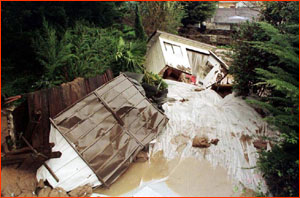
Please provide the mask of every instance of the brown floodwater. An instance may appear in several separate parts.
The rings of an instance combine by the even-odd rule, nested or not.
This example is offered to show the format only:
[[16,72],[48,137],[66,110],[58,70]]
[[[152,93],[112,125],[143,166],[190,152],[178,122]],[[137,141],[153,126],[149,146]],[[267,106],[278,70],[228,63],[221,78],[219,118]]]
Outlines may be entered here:
[[169,188],[178,194],[182,196],[189,197],[191,196],[196,197],[228,197],[234,195],[232,188],[232,184],[227,176],[227,172],[224,168],[220,167],[214,167],[206,160],[199,160],[190,157],[182,159],[178,165],[174,170],[169,176],[166,182]]
[[100,187],[94,190],[94,193],[98,193],[110,196],[119,196],[131,191],[138,187],[143,180],[145,182],[166,177],[170,174],[171,170],[173,170],[176,165],[178,160],[175,159],[170,161],[166,160],[163,156],[163,152],[159,151],[150,157],[150,160],[146,162],[140,162],[132,163],[126,172],[121,176],[117,180],[117,181],[112,184],[109,189],[104,188]]
[[171,190],[182,196],[233,196],[232,185],[227,176],[226,170],[220,167],[213,168],[209,162],[205,160],[198,160],[194,158],[175,159],[169,161],[163,157],[163,152],[161,151],[151,156],[149,161],[133,163],[125,173],[108,189],[100,187],[94,190],[94,193],[98,193],[110,196],[119,196],[131,191],[138,187],[142,181],[146,182],[167,177],[166,183]]

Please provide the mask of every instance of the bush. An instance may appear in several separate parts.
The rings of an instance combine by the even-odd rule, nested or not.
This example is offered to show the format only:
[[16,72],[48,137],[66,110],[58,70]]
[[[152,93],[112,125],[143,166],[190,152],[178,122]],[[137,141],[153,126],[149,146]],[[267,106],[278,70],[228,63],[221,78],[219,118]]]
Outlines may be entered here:
[[297,182],[299,179],[299,160],[294,156],[299,156],[299,153],[295,145],[289,144],[281,146],[277,146],[277,145],[273,147],[271,152],[264,151],[260,153],[260,157],[258,162],[258,166],[263,173],[269,187],[269,189],[275,197],[276,196],[282,197],[289,196],[298,197],[299,189],[299,183]]
[[266,68],[272,63],[277,61],[277,58],[268,52],[267,51],[255,48],[249,41],[266,41],[270,39],[268,33],[263,30],[258,23],[251,23],[247,22],[240,25],[239,29],[235,35],[233,36],[233,40],[235,40],[233,47],[234,52],[233,59],[234,60],[229,70],[230,73],[233,74],[235,81],[234,88],[238,95],[242,95],[246,96],[252,93],[257,93],[261,88],[261,86],[255,86],[255,84],[259,82],[255,70],[257,68]]
[[159,90],[163,90],[167,89],[168,85],[167,84],[159,75],[155,74],[154,74],[151,72],[149,72],[145,71],[145,75],[144,76],[143,81],[148,84],[155,87]]
[[258,96],[258,100],[252,100],[247,102],[259,105],[268,112],[266,119],[274,129],[281,131],[281,140],[274,146],[270,152],[265,151],[261,152],[258,164],[258,168],[262,171],[271,192],[275,196],[298,196],[299,184],[299,169],[298,165],[299,161],[299,100],[299,90],[298,85],[299,73],[298,71],[299,59],[298,55],[299,49],[293,45],[293,41],[289,39],[294,36],[287,33],[283,33],[273,26],[267,23],[247,23],[242,25],[238,37],[238,45],[235,45],[235,58],[234,63],[230,71],[235,78],[236,82],[235,88],[239,94],[246,95],[252,92]]
[[90,77],[98,74],[102,74],[106,69],[111,68],[116,75],[123,71],[142,72],[143,70],[144,57],[146,52],[146,42],[138,40],[131,42],[133,29],[129,32],[128,28],[125,33],[115,28],[108,28],[104,29],[98,28],[93,25],[83,21],[81,21],[76,23],[74,27],[67,29],[61,37],[57,36],[55,29],[44,22],[44,26],[42,31],[38,32],[37,37],[33,42],[33,46],[36,52],[39,61],[43,69],[43,77],[34,85],[38,88],[49,87],[70,81],[77,77]]

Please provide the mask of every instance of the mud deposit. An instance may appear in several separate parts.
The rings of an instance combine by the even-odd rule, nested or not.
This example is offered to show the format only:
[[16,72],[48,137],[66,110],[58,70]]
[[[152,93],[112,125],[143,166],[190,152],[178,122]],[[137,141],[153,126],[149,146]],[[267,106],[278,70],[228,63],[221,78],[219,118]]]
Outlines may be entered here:
[[166,182],[169,187],[175,192],[182,196],[193,196],[197,197],[202,196],[215,197],[222,196],[224,197],[233,196],[232,185],[227,176],[226,170],[220,167],[213,168],[209,162],[205,160],[200,161],[194,158],[186,158],[181,160],[179,164],[169,176],[168,180]]
[[102,188],[97,188],[93,192],[110,196],[119,196],[129,192],[139,187],[140,183],[167,177],[166,183],[171,190],[182,196],[234,196],[232,189],[232,185],[227,176],[226,170],[220,167],[213,168],[209,162],[205,160],[198,160],[194,158],[176,159],[168,161],[163,157],[163,152],[160,151],[152,156],[149,161],[141,163],[133,163],[127,171],[108,189]]
[[151,156],[149,161],[145,162],[139,162],[133,163],[125,173],[114,183],[113,183],[109,189],[106,189],[101,187],[94,190],[94,193],[104,194],[110,196],[119,196],[131,191],[139,186],[142,181],[146,182],[149,181],[162,178],[167,177],[177,164],[178,160],[174,160],[168,161],[163,157],[163,152],[160,151]]
[[1,171],[1,194],[2,196],[7,197],[26,196],[30,195],[31,197],[36,195],[32,194],[35,190],[37,183],[35,176],[35,172],[30,170],[18,170],[13,167],[3,167]]

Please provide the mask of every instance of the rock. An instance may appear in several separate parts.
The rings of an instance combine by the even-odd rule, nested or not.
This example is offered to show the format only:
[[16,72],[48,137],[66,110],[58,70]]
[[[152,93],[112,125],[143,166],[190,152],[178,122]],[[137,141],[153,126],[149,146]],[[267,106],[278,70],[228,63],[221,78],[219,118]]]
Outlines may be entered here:
[[190,101],[188,99],[184,99],[184,98],[180,100],[181,103],[182,101],[182,103],[186,101]]
[[149,159],[148,154],[148,153],[144,151],[140,151],[137,155],[135,161],[136,162],[144,162],[148,160]]
[[76,188],[70,192],[69,193],[70,197],[87,197],[91,196],[92,192],[92,187],[88,185],[84,185],[86,186],[81,186]]
[[22,191],[28,191],[32,192],[35,191],[37,185],[37,181],[36,180],[35,175],[27,174],[23,174],[25,175],[20,176],[18,184],[20,187]]
[[38,197],[49,197],[49,195],[52,189],[50,187],[46,186],[40,190],[38,194]]
[[[1,195],[4,197],[15,197],[19,196],[22,192],[20,188],[17,184],[8,184],[10,185],[6,185],[4,188],[1,184]],[[3,182],[3,179],[2,180]]]
[[49,197],[69,197],[69,196],[65,190],[62,188],[58,187],[53,189],[52,189],[50,193],[49,192]]
[[203,137],[195,136],[193,140],[192,145],[194,147],[204,148],[208,148],[210,145],[209,141],[208,143],[208,139],[207,137]]
[[244,188],[242,192],[239,196],[240,197],[257,197],[257,193],[251,189],[245,188]]
[[4,196],[13,196],[17,197],[18,196],[23,192],[31,192],[35,191],[37,183],[35,176],[35,174],[33,171],[18,169],[8,166],[4,166],[1,171],[1,176],[2,180],[1,187],[1,194]]
[[18,197],[37,197],[35,193],[31,191],[25,191],[21,193]]
[[204,88],[198,88],[194,89],[195,92],[199,92],[205,90]]
[[262,149],[266,150],[267,148],[267,142],[263,140],[256,140],[252,142],[254,143],[253,144],[256,149]]
[[217,145],[219,141],[219,139],[215,138],[217,139],[211,139],[210,143],[212,144]]

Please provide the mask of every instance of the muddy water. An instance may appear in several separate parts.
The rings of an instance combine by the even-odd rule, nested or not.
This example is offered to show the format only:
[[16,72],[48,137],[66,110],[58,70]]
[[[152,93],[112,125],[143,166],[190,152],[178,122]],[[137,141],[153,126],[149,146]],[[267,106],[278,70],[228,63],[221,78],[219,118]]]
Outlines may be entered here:
[[168,162],[163,156],[163,152],[159,151],[153,155],[148,162],[133,163],[130,167],[109,189],[101,188],[95,189],[94,193],[104,194],[110,196],[119,196],[129,192],[137,188],[143,180],[144,182],[167,177],[166,183],[171,190],[182,196],[234,196],[232,189],[232,185],[227,176],[226,170],[220,167],[213,168],[209,162],[205,160],[198,160],[194,158],[175,159]]
[[182,196],[192,196],[197,197],[201,196],[210,197],[212,196],[217,197],[221,196],[225,197],[229,196],[233,196],[232,185],[227,176],[226,170],[220,167],[213,168],[209,162],[205,160],[200,161],[194,158],[186,158],[181,160],[179,164],[169,176],[166,182],[169,188],[170,188],[175,192]]
[[141,163],[142,162],[133,163],[125,173],[114,183],[113,183],[109,189],[101,188],[101,187],[94,190],[94,193],[98,193],[103,194],[110,196],[119,196],[131,191],[138,187],[142,181],[146,182],[149,181],[162,178],[167,177],[177,164],[178,160],[174,160],[168,161],[163,157],[163,153],[164,152],[160,151],[151,156],[149,161]]

